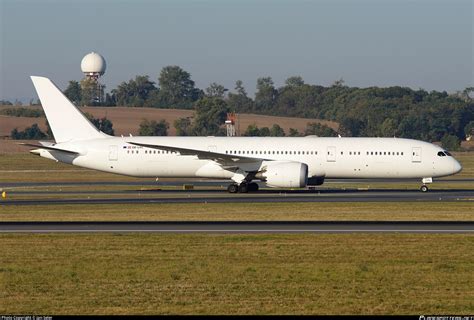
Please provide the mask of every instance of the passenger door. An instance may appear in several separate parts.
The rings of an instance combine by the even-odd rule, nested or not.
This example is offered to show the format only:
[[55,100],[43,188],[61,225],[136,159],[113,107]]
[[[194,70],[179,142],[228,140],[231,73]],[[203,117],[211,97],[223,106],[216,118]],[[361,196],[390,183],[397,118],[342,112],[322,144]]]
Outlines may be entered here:
[[118,149],[117,145],[110,145],[109,148],[109,161],[117,161],[118,159]]
[[336,147],[334,146],[328,146],[327,149],[327,162],[335,162],[336,160]]
[[412,162],[421,162],[421,147],[413,147],[412,150]]

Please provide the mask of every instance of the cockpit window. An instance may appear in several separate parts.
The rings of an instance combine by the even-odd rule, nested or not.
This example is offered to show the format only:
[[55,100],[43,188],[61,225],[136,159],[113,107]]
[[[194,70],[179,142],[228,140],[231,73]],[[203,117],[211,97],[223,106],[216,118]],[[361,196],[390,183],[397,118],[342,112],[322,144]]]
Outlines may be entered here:
[[452,156],[449,152],[445,150],[444,153],[448,156]]
[[441,157],[442,157],[446,156],[444,152],[440,151],[436,154]]

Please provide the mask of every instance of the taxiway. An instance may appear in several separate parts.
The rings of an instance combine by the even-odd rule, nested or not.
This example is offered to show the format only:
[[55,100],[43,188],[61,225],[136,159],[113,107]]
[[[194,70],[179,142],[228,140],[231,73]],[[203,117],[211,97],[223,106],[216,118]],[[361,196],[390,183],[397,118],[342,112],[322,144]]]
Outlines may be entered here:
[[127,233],[132,232],[151,233],[474,233],[474,222],[441,222],[437,221],[425,222],[410,221],[394,222],[359,221],[331,222],[295,221],[267,222],[243,222],[239,221],[225,222],[179,222],[170,221],[166,222],[0,222],[0,233]]

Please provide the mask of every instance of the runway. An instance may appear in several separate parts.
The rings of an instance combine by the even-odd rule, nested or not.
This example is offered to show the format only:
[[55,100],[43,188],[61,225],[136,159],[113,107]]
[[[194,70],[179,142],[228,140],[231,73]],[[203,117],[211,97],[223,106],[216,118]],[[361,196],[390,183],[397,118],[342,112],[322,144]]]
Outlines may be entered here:
[[[226,188],[232,181],[220,180],[195,179],[191,180],[176,179],[168,181],[152,181],[148,180],[138,181],[108,181],[76,182],[0,182],[0,188],[38,187],[77,186],[133,186],[166,187],[181,186],[184,184],[190,184],[201,187],[221,187]],[[382,178],[378,179],[325,179],[325,185],[338,184],[357,184],[384,183],[388,184],[401,183],[420,183],[420,179],[385,179]],[[433,179],[435,184],[441,183],[450,183],[454,184],[461,183],[474,183],[474,178],[451,179],[447,178],[443,178],[441,179]],[[265,184],[260,182],[259,184],[262,188]]]
[[0,222],[0,233],[138,233],[243,233],[361,233],[474,233],[474,222],[441,222],[437,221],[425,222],[374,222],[370,221],[326,222],[312,222],[308,221],[298,222],[213,222],[178,222],[171,221],[167,222]]
[[[252,203],[275,202],[279,203],[288,202],[391,202],[428,202],[451,201],[474,201],[474,190],[448,190],[423,192],[410,190],[388,190],[384,189],[376,190],[347,190],[336,189],[332,190],[263,190],[255,193],[239,194],[230,194],[223,190],[160,190],[115,192],[109,191],[103,194],[94,191],[90,192],[52,193],[47,198],[23,199],[16,199],[14,191],[9,198],[0,201],[0,206],[17,205],[97,204],[149,204],[172,203]],[[56,199],[53,194],[59,195]]]

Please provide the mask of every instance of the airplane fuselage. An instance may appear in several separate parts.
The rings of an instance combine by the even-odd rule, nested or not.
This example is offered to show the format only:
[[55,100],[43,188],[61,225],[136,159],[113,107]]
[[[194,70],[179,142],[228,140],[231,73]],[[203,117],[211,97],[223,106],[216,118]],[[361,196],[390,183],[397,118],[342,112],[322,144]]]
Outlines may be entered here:
[[200,159],[196,156],[179,154],[179,153],[133,145],[129,142],[162,145],[167,145],[233,155],[262,158],[261,164],[249,163],[249,171],[258,171],[268,160],[301,162],[308,166],[308,177],[343,178],[417,178],[440,177],[455,174],[461,170],[459,163],[451,156],[439,156],[443,149],[436,145],[417,140],[396,138],[327,138],[309,137],[133,137],[113,137],[102,139],[68,142],[55,145],[67,149],[79,151],[78,157],[47,150],[41,150],[40,156],[83,167],[113,173],[138,177],[170,177],[231,179],[236,172],[228,170],[211,160]]

